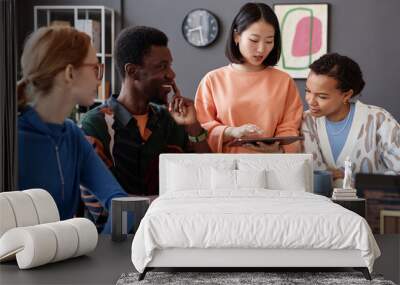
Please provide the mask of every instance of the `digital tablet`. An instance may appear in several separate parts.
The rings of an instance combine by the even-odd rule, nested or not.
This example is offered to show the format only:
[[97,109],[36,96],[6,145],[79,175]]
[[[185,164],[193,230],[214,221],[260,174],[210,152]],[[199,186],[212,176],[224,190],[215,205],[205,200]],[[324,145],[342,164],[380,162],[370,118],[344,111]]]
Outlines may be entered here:
[[227,146],[241,146],[245,144],[255,144],[258,142],[262,142],[268,144],[272,144],[276,142],[277,141],[282,145],[287,145],[295,142],[298,141],[304,140],[304,136],[288,136],[284,137],[270,137],[250,138],[243,138],[235,139],[227,144]]

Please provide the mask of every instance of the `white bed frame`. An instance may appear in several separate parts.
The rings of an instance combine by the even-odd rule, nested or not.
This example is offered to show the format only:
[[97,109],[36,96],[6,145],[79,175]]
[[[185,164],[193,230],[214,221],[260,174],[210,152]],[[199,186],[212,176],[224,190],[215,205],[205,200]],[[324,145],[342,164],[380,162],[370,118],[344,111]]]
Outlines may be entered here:
[[[316,249],[240,249],[236,248],[228,249],[193,249],[174,248],[170,249],[159,249],[155,251],[152,261],[148,264],[144,272],[139,276],[139,280],[142,280],[147,272],[155,268],[171,268],[204,267],[208,268],[219,267],[226,268],[228,267],[241,269],[246,268],[297,267],[317,267],[319,268],[324,267],[328,268],[337,267],[353,267],[354,269],[362,271],[366,279],[371,280],[369,272],[359,250],[338,250]],[[166,192],[167,178],[166,164],[168,160],[179,159],[188,159],[192,160],[201,159],[206,159],[217,160],[223,158],[224,160],[254,157],[266,159],[276,159],[277,156],[283,159],[291,159],[295,161],[302,160],[307,163],[308,181],[308,187],[305,191],[313,192],[312,186],[313,174],[312,155],[308,154],[203,154],[162,154],[160,157],[160,196]]]

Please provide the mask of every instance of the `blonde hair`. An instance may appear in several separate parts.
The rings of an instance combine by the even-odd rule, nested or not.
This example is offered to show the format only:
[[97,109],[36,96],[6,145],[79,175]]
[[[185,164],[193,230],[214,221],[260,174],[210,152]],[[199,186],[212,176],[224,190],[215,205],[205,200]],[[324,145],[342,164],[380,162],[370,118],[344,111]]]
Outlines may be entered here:
[[34,98],[38,94],[45,95],[53,86],[55,76],[69,64],[78,67],[83,61],[88,53],[90,45],[90,36],[71,27],[55,26],[40,28],[29,36],[25,44],[21,59],[22,78],[17,84],[17,89],[18,107],[22,108]]

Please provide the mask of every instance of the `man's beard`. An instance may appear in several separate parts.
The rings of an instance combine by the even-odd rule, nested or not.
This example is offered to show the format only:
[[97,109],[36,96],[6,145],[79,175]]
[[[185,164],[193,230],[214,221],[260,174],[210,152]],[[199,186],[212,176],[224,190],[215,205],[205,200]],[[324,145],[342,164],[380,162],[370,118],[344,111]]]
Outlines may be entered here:
[[155,93],[150,96],[150,102],[155,103],[161,105],[167,105],[167,96],[161,95],[163,94],[159,91],[160,92],[153,92]]

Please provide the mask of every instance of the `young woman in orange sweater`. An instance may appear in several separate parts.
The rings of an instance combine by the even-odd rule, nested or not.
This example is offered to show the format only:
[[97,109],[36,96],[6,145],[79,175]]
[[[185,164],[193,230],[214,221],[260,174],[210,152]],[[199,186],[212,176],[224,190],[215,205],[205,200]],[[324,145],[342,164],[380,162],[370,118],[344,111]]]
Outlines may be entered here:
[[230,147],[227,143],[233,139],[255,135],[270,136],[294,136],[298,135],[302,117],[303,107],[297,88],[292,78],[287,74],[274,68],[280,58],[281,46],[279,24],[276,16],[270,7],[262,3],[247,3],[240,10],[233,21],[226,47],[226,55],[231,63],[208,73],[199,84],[195,100],[198,119],[202,125],[208,132],[208,142],[213,152],[243,153],[258,152],[264,153],[279,152],[297,152],[301,149],[298,143],[282,146],[277,143],[273,144],[258,143],[254,145],[249,144],[239,147]]

